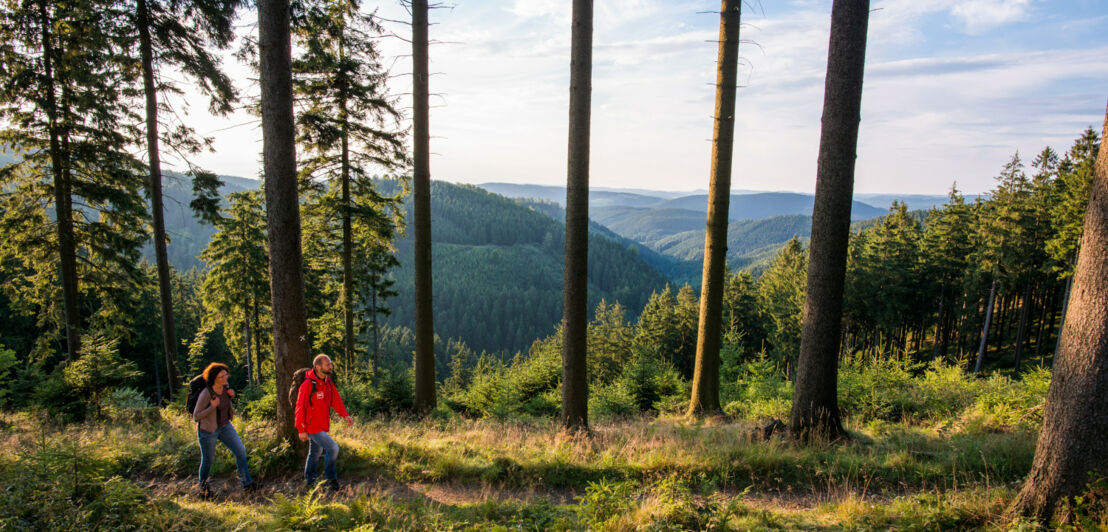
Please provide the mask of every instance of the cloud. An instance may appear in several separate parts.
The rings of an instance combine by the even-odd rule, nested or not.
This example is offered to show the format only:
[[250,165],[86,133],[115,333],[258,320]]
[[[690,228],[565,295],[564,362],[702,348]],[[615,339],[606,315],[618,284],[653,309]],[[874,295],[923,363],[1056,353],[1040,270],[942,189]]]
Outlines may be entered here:
[[951,8],[951,14],[962,26],[967,33],[976,35],[1003,25],[1026,19],[1029,15],[1030,0],[964,0]]

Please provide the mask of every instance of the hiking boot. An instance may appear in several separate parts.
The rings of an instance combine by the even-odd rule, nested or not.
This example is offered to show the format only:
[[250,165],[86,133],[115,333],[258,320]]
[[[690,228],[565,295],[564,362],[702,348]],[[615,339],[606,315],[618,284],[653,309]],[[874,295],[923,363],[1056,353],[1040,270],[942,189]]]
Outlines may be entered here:
[[209,484],[205,482],[200,485],[199,491],[199,495],[201,499],[207,500],[212,498],[213,494]]
[[243,486],[243,491],[248,494],[253,494],[257,492],[259,488],[259,483],[255,481],[250,484]]
[[331,479],[326,481],[325,486],[326,490],[333,493],[339,491],[341,487],[337,479]]

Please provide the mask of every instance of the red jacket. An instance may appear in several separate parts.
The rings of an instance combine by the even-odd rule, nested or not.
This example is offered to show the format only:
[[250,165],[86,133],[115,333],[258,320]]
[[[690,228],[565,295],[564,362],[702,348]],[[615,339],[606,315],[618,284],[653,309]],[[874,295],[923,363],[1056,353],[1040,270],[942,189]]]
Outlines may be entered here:
[[[332,408],[343,418],[349,417],[341,398],[331,378],[320,379],[315,376],[314,369],[306,373],[304,382],[300,386],[295,409],[295,426],[298,432],[312,434],[329,431],[330,423],[330,412]],[[313,394],[313,382],[315,390]]]

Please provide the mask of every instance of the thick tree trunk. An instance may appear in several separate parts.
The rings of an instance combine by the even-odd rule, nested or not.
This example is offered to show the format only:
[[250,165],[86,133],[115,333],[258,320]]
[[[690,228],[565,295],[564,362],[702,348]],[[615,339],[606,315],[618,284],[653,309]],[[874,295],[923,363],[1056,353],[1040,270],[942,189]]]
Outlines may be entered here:
[[247,383],[249,384],[252,380],[252,371],[253,369],[251,347],[251,327],[249,311],[249,305],[243,308],[244,346],[246,366]]
[[564,288],[563,341],[562,425],[570,431],[588,431],[587,330],[588,201],[589,181],[591,99],[593,0],[573,0],[568,154]]
[[[1012,509],[1013,513],[1036,517],[1044,525],[1059,512],[1060,503],[1082,493],[1092,474],[1102,477],[1108,474],[1108,418],[1103,413],[1108,411],[1108,259],[1108,178],[1108,143],[1102,143],[1097,158],[1089,205],[1085,216],[1083,238],[1073,282],[1072,307],[1061,334],[1062,340],[1047,398],[1043,422],[1031,471]],[[1108,135],[1108,113],[1103,127]]]
[[985,311],[986,312],[980,340],[980,344],[974,369],[975,374],[980,373],[985,355],[987,345],[988,333],[990,328],[997,289],[997,281],[995,276],[992,281],[989,298]]
[[704,256],[696,354],[690,403],[688,415],[697,417],[722,413],[719,398],[719,377],[722,310],[727,244],[727,232],[734,137],[735,105],[737,86],[738,55],[741,9],[741,0],[721,0],[720,39],[718,50],[714,134]]
[[164,353],[167,370],[167,384],[168,392],[171,398],[179,383],[177,367],[177,347],[170,281],[169,261],[167,256],[158,132],[157,109],[157,95],[154,77],[152,44],[149,29],[150,25],[146,0],[137,0],[137,23],[140,39],[140,50],[143,76],[145,100],[147,145],[149,172],[148,193],[150,200],[153,225],[153,240],[158,278]]
[[820,436],[836,439],[844,435],[837,400],[838,343],[842,316],[843,291],[846,268],[850,218],[862,94],[869,7],[869,0],[835,0],[832,9],[830,38],[816,188],[806,294],[796,384],[789,431],[793,437],[803,439]]
[[428,17],[428,0],[412,0],[413,26],[413,57],[414,99],[413,122],[414,164],[413,191],[414,201],[414,264],[416,322],[415,398],[414,409],[419,414],[425,414],[434,409],[436,403],[434,337],[432,297],[432,261],[430,203],[429,128]]
[[56,224],[59,258],[58,266],[63,298],[63,310],[66,333],[67,360],[72,361],[77,359],[80,348],[80,313],[78,305],[78,288],[76,258],[76,241],[74,233],[72,211],[72,188],[69,164],[68,143],[63,140],[68,135],[59,124],[59,112],[56,94],[58,87],[54,61],[57,51],[53,44],[52,25],[46,9],[47,2],[39,2],[39,10],[43,50],[44,78],[48,86],[46,92],[46,109],[54,193]]
[[[263,150],[269,255],[270,286],[272,306],[274,357],[277,395],[282,398],[290,386],[292,375],[296,369],[309,366],[311,358],[308,340],[302,260],[301,234],[295,146],[291,62],[289,0],[258,0],[259,47]],[[277,404],[277,424],[282,435],[294,446],[300,445],[294,425],[294,411],[287,401],[279,400]]]

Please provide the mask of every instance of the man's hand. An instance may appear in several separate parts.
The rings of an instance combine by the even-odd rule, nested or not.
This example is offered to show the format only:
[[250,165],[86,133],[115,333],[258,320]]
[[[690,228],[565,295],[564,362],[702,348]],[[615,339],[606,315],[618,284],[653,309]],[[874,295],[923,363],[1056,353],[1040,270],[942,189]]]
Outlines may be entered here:
[[353,421],[351,417],[349,416],[347,416],[343,418],[349,426],[353,425]]
[[228,395],[232,398],[234,398],[235,397],[235,393],[233,389],[229,388],[227,388],[226,391]]
[[213,397],[210,402],[210,406],[218,407],[220,403],[220,401],[219,397]]
[[300,440],[305,442],[309,440],[308,434],[301,431],[298,435]]

